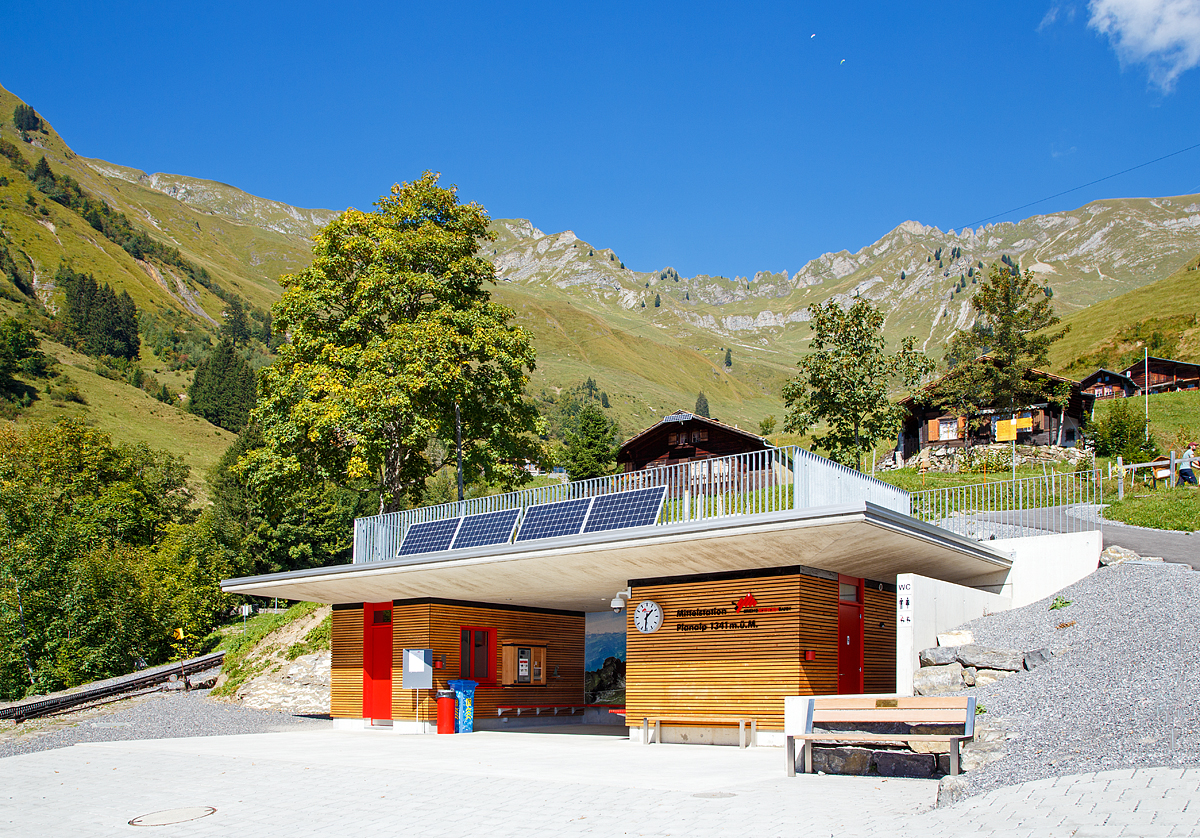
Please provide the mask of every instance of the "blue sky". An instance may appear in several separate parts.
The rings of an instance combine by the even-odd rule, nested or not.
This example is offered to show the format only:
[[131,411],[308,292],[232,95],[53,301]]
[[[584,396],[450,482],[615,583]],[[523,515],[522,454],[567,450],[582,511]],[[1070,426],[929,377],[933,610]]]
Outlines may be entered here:
[[[394,183],[433,168],[496,216],[527,217],[546,232],[570,229],[598,247],[612,247],[629,268],[732,275],[797,268],[824,251],[862,248],[905,219],[955,229],[1200,142],[1200,0],[1088,0],[1074,2],[472,4],[354,3],[33,3],[0,0],[0,83],[35,106],[79,153],[139,168],[210,178],[298,206],[365,207]],[[1000,219],[1075,207],[1097,198],[1200,193],[1200,148]]]

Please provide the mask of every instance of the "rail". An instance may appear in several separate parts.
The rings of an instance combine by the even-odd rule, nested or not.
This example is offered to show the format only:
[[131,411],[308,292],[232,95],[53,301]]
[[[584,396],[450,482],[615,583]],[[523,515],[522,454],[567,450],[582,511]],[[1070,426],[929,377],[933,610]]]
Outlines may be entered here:
[[[1177,485],[1177,471],[1186,468],[1190,470],[1199,462],[1200,458],[1188,458],[1185,453],[1177,458],[1175,450],[1171,450],[1168,457],[1141,463],[1124,464],[1123,457],[1118,456],[1115,464],[1110,463],[1108,474],[1110,480],[1116,472],[1118,500],[1123,500],[1125,492],[1125,477],[1128,472],[1131,484],[1136,478],[1138,469],[1146,469],[1149,476],[1147,482],[1153,481],[1156,488],[1159,479],[1167,480],[1168,486]],[[1164,476],[1159,474],[1164,469],[1168,473]]]
[[355,520],[353,563],[384,561],[395,557],[408,527],[418,523],[568,500],[661,486],[668,487],[659,525],[866,501],[905,514],[910,508],[908,492],[793,445],[766,450],[701,460],[489,496],[362,518]]
[[1100,476],[1098,471],[1056,474],[918,491],[911,494],[911,515],[920,520],[975,540],[984,540],[1100,530]]
[[0,719],[10,719],[19,722],[48,715],[105,698],[137,690],[167,681],[173,676],[185,676],[208,669],[222,662],[225,652],[218,651],[187,660],[160,666],[96,683],[77,691],[13,703],[0,708]]

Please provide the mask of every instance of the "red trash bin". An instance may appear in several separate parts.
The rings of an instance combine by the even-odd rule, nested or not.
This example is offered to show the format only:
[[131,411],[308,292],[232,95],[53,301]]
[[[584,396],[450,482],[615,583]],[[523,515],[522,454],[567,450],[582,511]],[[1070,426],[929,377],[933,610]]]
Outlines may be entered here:
[[437,695],[437,734],[455,734],[456,708],[455,692],[451,690],[438,690]]

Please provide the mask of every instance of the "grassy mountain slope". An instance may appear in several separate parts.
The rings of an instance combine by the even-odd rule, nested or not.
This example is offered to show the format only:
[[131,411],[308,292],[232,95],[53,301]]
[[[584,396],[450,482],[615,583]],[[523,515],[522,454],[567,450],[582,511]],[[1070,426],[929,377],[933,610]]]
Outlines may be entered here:
[[1063,321],[1071,327],[1066,337],[1053,346],[1051,360],[1053,369],[1078,377],[1087,375],[1101,366],[1116,370],[1131,362],[1132,356],[1141,357],[1142,347],[1149,344],[1150,354],[1190,361],[1200,361],[1200,259],[1194,257],[1171,275],[1069,315]]

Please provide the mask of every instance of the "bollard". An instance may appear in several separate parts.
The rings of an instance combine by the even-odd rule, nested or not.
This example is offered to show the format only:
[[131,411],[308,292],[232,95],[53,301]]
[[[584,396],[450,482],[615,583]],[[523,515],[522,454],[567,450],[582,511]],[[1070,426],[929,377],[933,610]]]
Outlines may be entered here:
[[1118,455],[1117,461],[1118,481],[1118,500],[1123,500],[1124,496],[1124,468],[1122,456]]

